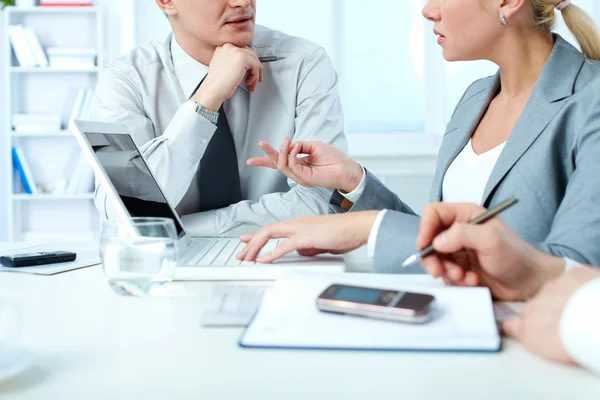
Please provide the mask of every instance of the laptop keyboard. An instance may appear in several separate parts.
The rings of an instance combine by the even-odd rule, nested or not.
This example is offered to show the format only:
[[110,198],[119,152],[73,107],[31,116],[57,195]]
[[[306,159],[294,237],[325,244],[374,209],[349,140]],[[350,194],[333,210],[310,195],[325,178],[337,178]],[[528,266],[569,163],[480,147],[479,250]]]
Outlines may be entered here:
[[[192,244],[192,248],[188,250],[194,253],[194,248],[199,248],[198,252],[185,264],[190,265],[222,266],[255,265],[255,262],[240,261],[236,259],[237,254],[244,248],[245,244],[237,239],[200,239],[197,244]],[[275,239],[267,242],[259,254],[259,256],[269,253],[275,249],[280,240]]]

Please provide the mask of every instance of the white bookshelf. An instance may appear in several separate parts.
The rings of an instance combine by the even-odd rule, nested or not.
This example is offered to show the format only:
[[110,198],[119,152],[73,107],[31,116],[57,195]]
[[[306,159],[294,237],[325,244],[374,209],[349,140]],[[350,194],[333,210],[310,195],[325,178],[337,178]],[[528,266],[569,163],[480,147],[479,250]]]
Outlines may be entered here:
[[94,73],[94,74],[98,72],[98,68],[75,68],[71,69],[57,68],[51,68],[29,67],[10,67],[9,71],[14,74],[20,74],[24,73],[31,74],[53,74],[78,73]]
[[67,129],[56,131],[49,131],[51,130],[46,131],[34,132],[21,132],[11,131],[10,133],[13,138],[20,137],[72,137],[73,135],[71,131]]
[[14,14],[25,14],[27,15],[38,14],[96,14],[99,8],[95,7],[59,7],[55,6],[49,7],[41,7],[38,6],[34,7],[17,7],[7,8]]
[[44,194],[31,195],[29,194],[13,194],[12,198],[14,202],[15,201],[48,201],[83,200],[93,200],[93,193],[83,193],[81,194],[66,195]]
[[[101,12],[99,7],[33,7],[29,8],[7,7],[4,11],[4,78],[6,113],[7,117],[4,123],[0,148],[3,176],[0,180],[0,196],[5,197],[0,203],[6,205],[7,223],[0,225],[9,241],[34,240],[51,241],[92,239],[97,237],[100,219],[93,203],[93,193],[60,194],[40,193],[34,195],[22,193],[21,185],[15,185],[11,148],[16,145],[23,150],[37,185],[50,188],[60,179],[68,179],[72,160],[81,152],[71,132],[66,128],[68,121],[63,121],[63,130],[32,132],[15,132],[12,127],[12,116],[16,113],[44,113],[65,114],[65,105],[70,92],[79,88],[95,88],[99,67],[104,64],[104,53]],[[13,52],[8,33],[8,26],[16,24],[30,27],[36,34],[42,46],[95,47],[97,52],[97,66],[92,68],[62,68],[20,67]]]

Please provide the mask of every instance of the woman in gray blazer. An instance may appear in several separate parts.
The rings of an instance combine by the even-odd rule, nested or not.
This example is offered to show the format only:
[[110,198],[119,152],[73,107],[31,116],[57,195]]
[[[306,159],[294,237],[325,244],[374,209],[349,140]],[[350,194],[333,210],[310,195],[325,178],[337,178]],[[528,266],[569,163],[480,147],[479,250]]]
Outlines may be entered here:
[[[432,23],[447,61],[484,59],[493,61],[500,67],[497,75],[476,81],[466,91],[457,106],[447,127],[439,153],[430,201],[475,202],[488,208],[514,195],[520,202],[502,214],[502,218],[523,238],[545,252],[587,264],[600,265],[600,88],[600,45],[600,41],[591,21],[582,10],[566,1],[552,0],[523,0],[507,2],[429,0],[422,13]],[[333,147],[320,143],[290,143],[286,140],[279,153],[265,143],[260,144],[269,156],[249,160],[249,164],[277,168],[299,184],[337,189],[332,196],[332,208],[337,215],[301,219],[268,226],[257,234],[242,237],[248,244],[239,257],[252,261],[269,237],[288,237],[271,255],[257,259],[267,263],[287,252],[299,249],[304,255],[328,251],[343,252],[368,243],[374,255],[374,270],[380,272],[417,272],[399,269],[399,264],[414,251],[420,218],[370,173]],[[560,12],[583,49],[583,54],[551,31],[555,18],[555,9]],[[310,154],[307,158],[295,159],[298,153]],[[353,211],[384,210],[389,211],[357,213]]]

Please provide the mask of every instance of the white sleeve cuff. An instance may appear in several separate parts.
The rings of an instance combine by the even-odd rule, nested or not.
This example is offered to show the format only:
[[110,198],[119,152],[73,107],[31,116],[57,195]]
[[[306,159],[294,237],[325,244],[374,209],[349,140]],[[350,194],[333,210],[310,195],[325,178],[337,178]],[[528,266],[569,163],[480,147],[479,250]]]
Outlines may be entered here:
[[560,325],[560,335],[562,343],[569,355],[583,367],[591,371],[600,376],[600,318],[597,311],[600,307],[600,277],[586,284],[577,290],[570,298],[562,314]]
[[186,233],[192,237],[214,237],[218,236],[216,221],[217,219],[217,210],[211,210],[207,211],[185,215],[181,217]]
[[363,174],[360,182],[358,186],[352,191],[348,193],[343,193],[339,190],[338,192],[349,201],[353,203],[356,203],[364,191],[366,186],[366,172],[363,166],[361,165],[362,171],[363,169]]
[[373,258],[375,254],[376,244],[378,233],[380,226],[387,211],[385,209],[379,212],[373,225],[370,233],[367,246],[368,256],[369,258]]
[[194,111],[189,109],[185,105],[181,105],[163,135],[170,140],[169,148],[172,153],[178,155],[190,153],[201,159],[213,135],[216,131],[217,127],[208,120]]
[[577,262],[569,258],[565,257],[564,259],[566,263],[565,268],[565,272],[569,272],[571,269],[582,266],[582,264],[580,264]]

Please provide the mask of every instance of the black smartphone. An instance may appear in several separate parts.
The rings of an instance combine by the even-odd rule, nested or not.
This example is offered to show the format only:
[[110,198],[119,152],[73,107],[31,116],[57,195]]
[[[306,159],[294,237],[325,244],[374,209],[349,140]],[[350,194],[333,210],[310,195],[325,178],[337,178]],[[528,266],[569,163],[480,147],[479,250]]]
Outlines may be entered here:
[[423,323],[431,319],[435,299],[433,295],[376,288],[354,286],[339,284],[332,284],[316,300],[317,308],[321,311],[394,321],[398,322]]
[[2,266],[15,268],[58,263],[76,261],[76,253],[65,251],[53,251],[51,252],[39,252],[27,253],[3,256],[0,256],[0,263]]

